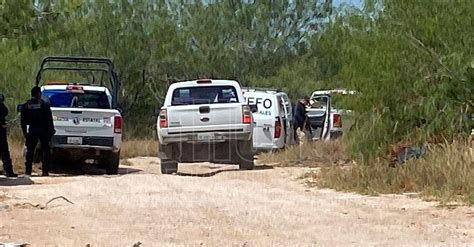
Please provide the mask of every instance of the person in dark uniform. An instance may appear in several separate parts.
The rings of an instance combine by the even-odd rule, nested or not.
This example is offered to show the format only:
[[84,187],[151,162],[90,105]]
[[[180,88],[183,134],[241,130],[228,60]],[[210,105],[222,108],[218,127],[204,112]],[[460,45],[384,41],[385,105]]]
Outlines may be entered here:
[[9,150],[7,135],[7,131],[6,118],[8,114],[8,108],[5,106],[4,101],[4,95],[0,93],[0,155],[2,159],[3,167],[3,174],[7,177],[17,177],[17,175],[13,171],[12,163]]
[[293,124],[294,130],[294,138],[297,144],[298,143],[300,142],[300,138],[298,135],[298,127],[300,130],[300,132],[304,132],[307,124],[306,106],[307,107],[308,106],[310,101],[309,97],[305,96],[297,102],[294,108],[293,122],[295,123]]
[[25,174],[31,176],[34,153],[39,140],[43,154],[42,165],[42,176],[49,176],[50,148],[49,144],[55,132],[51,109],[49,104],[41,98],[41,90],[38,86],[31,89],[31,99],[24,104],[21,111],[21,127],[26,140],[26,150]]

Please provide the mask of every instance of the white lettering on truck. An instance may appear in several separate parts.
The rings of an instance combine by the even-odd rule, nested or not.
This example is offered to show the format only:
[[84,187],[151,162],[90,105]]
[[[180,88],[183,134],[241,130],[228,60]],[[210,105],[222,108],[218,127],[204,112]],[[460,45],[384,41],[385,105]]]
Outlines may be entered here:
[[257,104],[255,105],[259,106],[263,106],[264,110],[261,110],[260,107],[259,108],[259,112],[258,110],[257,114],[266,115],[271,115],[271,111],[267,110],[272,108],[272,104],[273,104],[272,100],[268,98],[262,98],[256,97],[258,98],[252,97],[245,97],[247,104],[252,105]]

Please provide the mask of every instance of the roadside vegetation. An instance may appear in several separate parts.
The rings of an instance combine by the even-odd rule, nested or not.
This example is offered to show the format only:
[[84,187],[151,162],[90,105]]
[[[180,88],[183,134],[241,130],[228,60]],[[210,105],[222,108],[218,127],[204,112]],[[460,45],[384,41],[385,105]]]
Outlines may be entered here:
[[339,190],[357,192],[372,195],[392,193],[417,193],[426,200],[435,199],[447,204],[454,202],[465,203],[469,205],[474,205],[474,151],[464,143],[455,142],[450,144],[444,144],[430,145],[425,156],[419,159],[412,159],[402,164],[394,164],[385,159],[380,159],[371,163],[364,162],[360,163],[344,159],[345,155],[340,142],[315,142],[289,148],[284,151],[274,154],[264,154],[259,157],[259,162],[272,164],[284,167],[290,166],[303,167],[319,167],[322,168],[308,173],[302,177],[308,186],[327,187]]
[[14,168],[15,173],[23,173],[25,168],[25,159],[23,155],[23,151],[24,143],[18,138],[12,138],[9,140],[9,144],[10,154]]
[[157,157],[158,153],[158,144],[157,140],[146,139],[143,139],[139,140],[127,140],[122,143],[121,158],[124,159],[132,158],[137,157]]
[[463,143],[456,142],[451,144],[443,144],[433,145],[429,147],[426,156],[419,159],[410,160],[403,164],[399,164],[394,167],[390,166],[386,161],[380,160],[376,162],[362,165],[357,165],[348,169],[338,166],[322,169],[322,173],[318,174],[320,186],[334,188],[338,190],[353,191],[369,194],[419,192],[426,199],[434,198],[446,203],[457,202],[455,201],[464,202],[470,205],[474,205],[474,155],[473,150]]
[[[353,110],[354,124],[341,143],[315,144],[260,157],[262,161],[278,160],[283,164],[313,166],[323,164],[337,164],[338,160],[354,160],[357,165],[350,169],[329,168],[322,171],[321,185],[339,189],[384,193],[416,191],[445,198],[455,198],[458,194],[472,202],[472,156],[465,154],[469,149],[465,144],[472,127],[474,79],[474,29],[473,22],[474,4],[472,0],[447,1],[443,0],[364,0],[362,6],[332,5],[336,1],[326,0],[256,2],[151,0],[147,1],[104,1],[22,0],[18,1],[0,1],[0,57],[0,91],[6,95],[12,118],[15,105],[26,100],[40,59],[47,55],[106,56],[114,60],[122,85],[120,96],[126,127],[125,138],[131,140],[125,144],[122,156],[129,157],[156,154],[155,142],[145,141],[152,138],[156,120],[153,113],[162,102],[168,84],[174,81],[207,77],[236,79],[246,86],[277,87],[287,92],[294,99],[320,89],[347,88],[361,93],[338,106]],[[430,143],[430,151],[423,158],[392,169],[383,159],[399,144],[413,145]],[[21,144],[15,141],[11,143],[14,158],[22,165]]]
[[329,166],[337,164],[341,164],[352,163],[348,160],[341,141],[331,141],[329,142],[310,142],[301,146],[297,145],[290,146],[285,150],[269,153],[263,153],[258,156],[258,162],[262,164],[274,164],[281,167],[320,167]]

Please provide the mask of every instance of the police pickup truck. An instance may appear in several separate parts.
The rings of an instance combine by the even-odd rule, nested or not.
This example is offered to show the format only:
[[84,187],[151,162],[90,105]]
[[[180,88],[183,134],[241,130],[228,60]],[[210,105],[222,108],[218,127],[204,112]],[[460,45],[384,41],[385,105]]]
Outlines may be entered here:
[[[58,57],[47,57],[43,61],[36,77],[36,85],[41,86],[43,98],[50,104],[53,116],[54,125],[56,132],[51,141],[51,157],[53,165],[74,162],[82,162],[93,159],[109,174],[117,174],[119,166],[122,134],[122,117],[117,107],[117,95],[119,82],[115,73],[112,62],[108,59],[100,58]],[[42,74],[48,71],[59,71],[78,72],[83,76],[85,71],[90,72],[99,72],[103,74],[103,78],[109,78],[105,81],[94,82],[95,77],[90,85],[84,84],[52,81],[42,84]],[[90,67],[96,64],[98,68]],[[69,66],[58,66],[58,64],[65,65]]]
[[229,164],[239,164],[240,169],[253,169],[254,165],[252,146],[252,137],[253,123],[252,110],[256,112],[256,106],[251,107],[245,103],[241,88],[238,82],[229,80],[216,80],[204,79],[194,81],[178,82],[170,85],[163,105],[160,110],[157,122],[157,130],[159,142],[159,156],[161,160],[161,173],[166,174],[176,173],[178,169],[178,162],[211,162]]

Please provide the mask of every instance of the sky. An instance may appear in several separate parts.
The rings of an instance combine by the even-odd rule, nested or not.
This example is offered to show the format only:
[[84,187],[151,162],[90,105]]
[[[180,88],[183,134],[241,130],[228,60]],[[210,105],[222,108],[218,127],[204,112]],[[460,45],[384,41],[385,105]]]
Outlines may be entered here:
[[342,3],[350,4],[360,8],[362,7],[362,4],[363,0],[333,0],[333,5],[336,6],[340,5]]

